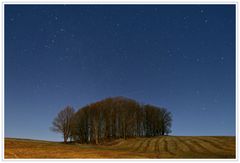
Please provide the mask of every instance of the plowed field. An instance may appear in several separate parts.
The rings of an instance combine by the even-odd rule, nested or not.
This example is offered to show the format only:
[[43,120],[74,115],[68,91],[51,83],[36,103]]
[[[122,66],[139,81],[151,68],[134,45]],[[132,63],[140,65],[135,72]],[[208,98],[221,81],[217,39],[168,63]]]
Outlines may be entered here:
[[160,136],[162,137],[146,138],[135,138],[124,140],[117,140],[111,143],[103,145],[95,145],[73,144],[66,144],[54,142],[43,141],[6,138],[5,141],[5,158],[74,158],[159,158],[157,159],[166,158],[235,158],[235,137],[215,136]]

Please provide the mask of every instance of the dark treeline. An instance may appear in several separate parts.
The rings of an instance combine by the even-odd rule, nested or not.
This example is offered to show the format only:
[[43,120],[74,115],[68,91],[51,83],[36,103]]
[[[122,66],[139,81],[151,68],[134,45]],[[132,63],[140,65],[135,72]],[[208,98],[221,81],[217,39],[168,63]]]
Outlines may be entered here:
[[[72,108],[70,107],[65,108],[62,112],[67,109],[72,116],[71,117],[70,124],[66,125],[65,126],[70,128],[64,130],[68,131],[67,138],[64,131],[60,131],[65,136],[64,140],[69,138],[80,143],[91,143],[98,144],[107,141],[121,138],[142,137],[149,137],[168,134],[172,131],[170,130],[171,126],[172,118],[170,111],[169,113],[166,109],[150,105],[140,105],[137,101],[130,99],[122,97],[116,97],[114,98],[108,98],[101,101],[96,102],[79,109],[76,113],[72,114]],[[57,123],[56,120],[58,119],[58,115],[53,122],[53,130],[57,128],[61,128],[65,122],[69,122],[69,120],[62,120],[62,125],[59,125],[59,119]]]

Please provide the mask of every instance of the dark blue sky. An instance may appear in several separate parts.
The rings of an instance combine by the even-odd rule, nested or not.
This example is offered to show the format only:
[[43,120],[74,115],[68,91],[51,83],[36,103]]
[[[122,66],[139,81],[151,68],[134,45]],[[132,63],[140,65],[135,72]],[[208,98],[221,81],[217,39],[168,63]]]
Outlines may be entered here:
[[95,101],[114,96],[125,96],[136,100],[142,103],[166,107],[173,115],[172,135],[235,135],[235,5],[103,5],[5,5],[5,137],[19,137],[52,140],[61,140],[61,136],[50,131],[51,122],[58,112],[67,105],[71,105],[76,109]]

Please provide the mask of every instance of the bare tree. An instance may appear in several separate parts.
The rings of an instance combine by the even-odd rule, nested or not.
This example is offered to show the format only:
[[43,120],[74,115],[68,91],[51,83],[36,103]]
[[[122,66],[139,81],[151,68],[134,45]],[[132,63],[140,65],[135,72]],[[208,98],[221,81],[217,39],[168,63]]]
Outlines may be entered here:
[[162,108],[160,114],[160,119],[161,123],[160,121],[162,127],[161,128],[161,135],[167,134],[167,136],[170,132],[171,134],[171,128],[170,130],[172,123],[172,116],[171,112],[169,112],[164,108]]
[[110,141],[113,139],[123,138],[125,139],[138,136],[144,136],[149,137],[163,135],[167,134],[168,135],[171,131],[172,116],[170,112],[163,108],[147,104],[148,105],[140,104],[134,100],[123,97],[116,97],[112,98],[108,98],[88,105],[78,110],[75,115],[73,119],[73,125],[71,125],[71,133],[74,140],[78,142],[85,143],[89,143],[100,144],[106,141]]
[[57,132],[62,134],[64,139],[64,143],[67,143],[68,138],[70,137],[71,131],[71,124],[73,119],[74,113],[74,109],[70,106],[68,106],[66,107],[58,113],[57,117],[55,117],[52,123],[53,126],[51,128],[52,131]]

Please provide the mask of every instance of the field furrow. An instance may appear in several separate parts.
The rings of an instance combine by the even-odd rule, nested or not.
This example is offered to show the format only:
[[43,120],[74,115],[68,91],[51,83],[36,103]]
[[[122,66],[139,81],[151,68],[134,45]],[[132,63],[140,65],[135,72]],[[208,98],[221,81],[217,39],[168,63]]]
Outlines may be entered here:
[[134,149],[137,144],[138,144],[139,140],[137,139],[132,139],[132,141],[128,142],[130,141],[126,141],[127,147],[131,149]]
[[148,138],[142,138],[144,139],[140,140],[140,142],[138,146],[132,151],[136,152],[141,151],[143,144],[146,143],[147,139]]
[[159,137],[155,137],[157,138],[152,138],[148,148],[147,151],[148,152],[156,153],[155,152],[155,147],[156,149],[155,145],[156,147],[156,142],[158,141]]
[[207,136],[209,137],[195,136],[158,136],[160,137],[144,138],[130,138],[125,140],[121,139],[108,143],[99,145],[89,144],[79,144],[77,143],[65,144],[58,142],[37,141],[33,140],[10,139],[5,139],[5,154],[5,158],[236,158],[235,143],[235,137],[215,137]]
[[224,152],[222,151],[227,152],[227,150],[225,150],[221,149],[223,148],[219,148],[211,143],[205,141],[201,139],[196,138],[198,139],[196,141],[200,144],[205,148],[212,152],[213,153],[215,153]]
[[175,155],[175,153],[174,153],[170,150],[169,141],[165,138],[163,142],[164,142],[164,152],[166,152],[172,155]]
[[195,138],[193,140],[193,137],[190,141],[195,147],[196,145],[196,149],[197,148],[199,153],[202,153],[200,152],[205,153],[214,153],[211,151],[203,145],[198,142]]
[[155,151],[156,153],[160,153],[159,144],[162,139],[163,138],[157,138],[157,141],[155,143]]
[[178,143],[184,145],[185,149],[187,149],[188,152],[192,153],[196,153],[197,151],[195,147],[185,139],[179,137],[176,139],[180,142]]
[[134,144],[133,142],[130,147],[132,147],[130,149],[134,151],[137,147],[138,149],[138,146],[142,143],[142,139],[138,139],[138,137],[135,142],[134,140]]
[[205,142],[218,149],[225,150],[223,151],[227,151],[231,150],[231,149],[224,147],[227,145],[225,144],[220,144],[217,142],[213,140],[208,140],[203,138],[199,138],[197,139]]
[[159,148],[159,153],[163,153],[165,150],[165,140],[164,142],[165,138],[166,137],[161,137],[161,139],[158,144],[159,146],[158,150]]
[[181,152],[181,148],[179,147],[179,143],[178,143],[176,138],[174,137],[170,137],[168,138],[169,140],[169,148],[171,149],[172,153],[173,153],[177,154],[180,150]]
[[148,139],[144,145],[143,148],[142,152],[147,152],[147,151],[152,140],[153,139]]

